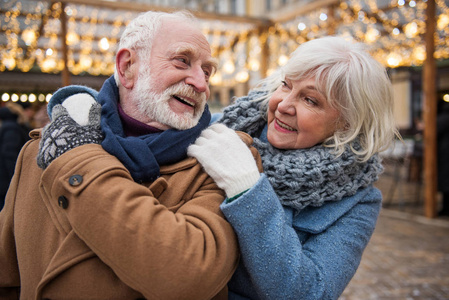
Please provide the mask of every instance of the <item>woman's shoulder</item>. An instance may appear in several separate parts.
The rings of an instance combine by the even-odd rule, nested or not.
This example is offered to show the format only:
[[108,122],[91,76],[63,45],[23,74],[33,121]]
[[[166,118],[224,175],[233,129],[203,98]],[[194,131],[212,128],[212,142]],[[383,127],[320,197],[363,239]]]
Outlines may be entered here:
[[308,207],[296,214],[293,219],[293,223],[294,227],[304,229],[311,232],[319,232],[323,231],[350,212],[357,210],[359,215],[374,215],[373,212],[379,212],[381,207],[382,197],[380,190],[373,186],[369,186],[358,191],[352,196],[345,197],[339,201],[328,201],[319,207]]

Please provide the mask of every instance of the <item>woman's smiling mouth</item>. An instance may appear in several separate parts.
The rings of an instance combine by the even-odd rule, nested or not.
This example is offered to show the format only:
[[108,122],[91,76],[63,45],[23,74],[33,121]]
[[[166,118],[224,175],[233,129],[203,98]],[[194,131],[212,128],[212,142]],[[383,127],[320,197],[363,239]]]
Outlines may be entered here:
[[282,128],[283,129],[294,132],[298,131],[297,130],[284,123],[279,120],[280,119],[275,118],[275,124]]

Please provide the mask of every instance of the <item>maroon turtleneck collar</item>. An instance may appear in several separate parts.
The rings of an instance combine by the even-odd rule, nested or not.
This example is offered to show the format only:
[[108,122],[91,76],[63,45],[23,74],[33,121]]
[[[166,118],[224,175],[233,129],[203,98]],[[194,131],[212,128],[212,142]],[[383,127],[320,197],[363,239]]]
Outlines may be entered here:
[[118,111],[120,118],[122,122],[123,129],[126,136],[140,136],[149,134],[154,133],[162,132],[162,130],[156,128],[148,125],[137,120],[127,115],[122,109],[120,104],[118,104]]

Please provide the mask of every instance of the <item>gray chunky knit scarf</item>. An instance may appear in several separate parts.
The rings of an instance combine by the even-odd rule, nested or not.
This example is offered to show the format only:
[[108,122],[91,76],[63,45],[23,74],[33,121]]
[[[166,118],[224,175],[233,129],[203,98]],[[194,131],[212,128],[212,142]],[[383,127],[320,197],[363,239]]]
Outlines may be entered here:
[[[331,148],[318,145],[307,149],[289,150],[282,150],[271,146],[261,134],[266,125],[266,121],[263,116],[267,107],[261,107],[261,102],[249,101],[260,97],[262,93],[253,91],[248,96],[240,98],[235,103],[224,110],[223,117],[218,121],[233,129],[246,132],[254,138],[254,145],[258,150],[262,159],[264,171],[280,200],[282,205],[291,207],[298,212],[308,206],[320,206],[327,201],[338,201],[345,197],[354,195],[358,189],[366,187],[376,181],[383,168],[378,155],[373,156],[366,162],[357,161],[357,156],[347,147],[343,154],[338,157],[334,155]],[[352,146],[356,149],[361,147],[358,143],[354,142]]]

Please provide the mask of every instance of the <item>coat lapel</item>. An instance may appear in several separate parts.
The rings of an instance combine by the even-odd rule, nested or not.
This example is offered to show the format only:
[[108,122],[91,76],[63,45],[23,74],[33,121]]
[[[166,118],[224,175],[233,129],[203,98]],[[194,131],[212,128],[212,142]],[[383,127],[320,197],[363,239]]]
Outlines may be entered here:
[[[299,230],[314,234],[322,232],[334,223],[357,204],[362,201],[378,201],[375,199],[379,199],[379,195],[377,193],[381,193],[376,189],[371,187],[362,190],[350,197],[344,197],[341,201],[327,202],[320,207],[307,207],[296,215],[292,217],[292,221],[293,227]],[[364,199],[368,193],[374,193],[377,197],[368,197],[368,199]],[[376,193],[372,190],[378,191]]]

